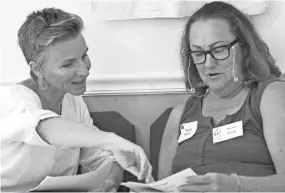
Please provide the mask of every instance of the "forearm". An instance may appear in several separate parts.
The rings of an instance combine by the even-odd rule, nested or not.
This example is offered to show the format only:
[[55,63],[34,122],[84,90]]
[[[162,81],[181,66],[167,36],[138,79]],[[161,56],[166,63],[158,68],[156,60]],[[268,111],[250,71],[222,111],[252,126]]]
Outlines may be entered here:
[[124,171],[120,165],[116,162],[114,162],[116,161],[112,162],[112,167],[109,177],[109,179],[112,179],[116,188],[117,189],[118,189],[123,179],[123,171]]
[[95,147],[100,149],[109,151],[113,152],[117,150],[120,145],[126,143],[126,140],[118,136],[113,133],[97,130],[84,124],[78,122],[66,120],[62,118],[56,117],[57,118],[52,118],[41,121],[38,126],[37,129],[38,134],[48,143],[55,146],[68,147],[82,148],[87,147]]
[[285,174],[277,174],[275,175],[263,177],[249,177],[241,176],[239,177],[242,185],[242,191],[245,192],[253,192],[251,191],[260,192],[284,192],[285,190]]

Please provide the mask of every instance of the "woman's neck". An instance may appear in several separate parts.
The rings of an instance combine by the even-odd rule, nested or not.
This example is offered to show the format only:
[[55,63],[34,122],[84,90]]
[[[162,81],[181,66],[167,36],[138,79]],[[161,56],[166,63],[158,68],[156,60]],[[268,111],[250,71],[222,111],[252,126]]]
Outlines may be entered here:
[[43,91],[37,88],[37,92],[40,97],[41,98],[46,101],[49,105],[49,106],[53,107],[60,106],[62,103],[64,95],[64,93],[49,89],[47,90],[43,90]]
[[226,99],[230,99],[234,97],[240,93],[243,89],[244,88],[244,84],[240,83],[237,86],[237,84],[233,86],[228,86],[227,88],[220,90],[211,90],[210,88],[210,91],[209,96],[210,94],[213,98]]
[[65,93],[57,91],[57,90],[48,89],[44,90],[40,90],[31,79],[28,79],[20,83],[21,84],[29,88],[35,92],[39,97],[41,101],[43,108],[55,110],[55,111],[60,112],[63,99]]

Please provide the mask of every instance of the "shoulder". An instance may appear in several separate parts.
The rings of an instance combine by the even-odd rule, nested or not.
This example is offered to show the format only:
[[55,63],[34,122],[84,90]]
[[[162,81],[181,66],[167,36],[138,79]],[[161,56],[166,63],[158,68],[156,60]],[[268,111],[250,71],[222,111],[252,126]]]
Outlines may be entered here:
[[180,120],[181,117],[185,107],[189,102],[191,100],[191,96],[190,98],[188,98],[185,100],[180,104],[174,107],[170,115],[170,119],[171,118],[174,120]]
[[283,83],[284,84],[282,80],[278,78],[272,78],[268,79],[256,82],[249,84],[249,86],[251,89],[251,93],[252,97],[251,97],[253,105],[259,109],[263,103],[268,101],[270,97],[268,93],[275,92],[277,92],[272,90],[276,90],[276,84],[278,88],[281,82],[281,88]]
[[262,115],[263,122],[269,120],[267,121],[272,122],[273,118],[276,119],[281,116],[285,113],[285,82],[281,81],[275,81],[268,84],[268,85],[265,89],[261,98],[260,107],[261,117]]
[[265,89],[261,102],[260,109],[262,117],[263,125],[264,136],[271,156],[275,166],[277,174],[285,171],[284,163],[285,155],[283,151],[285,146],[284,135],[284,129],[285,121],[284,117],[285,111],[285,82],[280,81],[276,81],[269,84]]
[[40,106],[42,105],[38,96],[34,91],[23,85],[15,84],[17,85],[15,85],[0,87],[1,99],[2,102],[8,104],[6,103],[11,103],[11,102],[19,104],[23,103],[28,104],[34,104]]
[[263,103],[268,103],[269,101],[275,103],[281,101],[285,101],[285,82],[283,81],[275,81],[268,84],[268,85],[264,90],[261,101],[261,106],[262,104]]
[[175,119],[179,119],[181,117],[185,104],[182,104],[178,105],[175,107],[173,109],[170,116],[174,117]]
[[0,115],[3,116],[8,116],[14,113],[15,112],[20,112],[25,109],[38,109],[36,110],[42,109],[41,103],[39,98],[38,95],[24,86],[20,85],[14,85],[12,86],[1,87],[0,89],[0,93],[1,97],[0,104],[1,108],[0,109]]

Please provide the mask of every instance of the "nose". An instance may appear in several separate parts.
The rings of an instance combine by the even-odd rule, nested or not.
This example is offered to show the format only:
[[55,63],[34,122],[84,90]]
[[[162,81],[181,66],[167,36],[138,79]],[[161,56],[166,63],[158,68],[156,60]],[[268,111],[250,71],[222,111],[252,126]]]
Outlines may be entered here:
[[82,76],[87,77],[89,74],[90,64],[82,61],[80,61],[79,64],[77,71],[76,71],[78,76]]
[[208,67],[212,67],[214,65],[215,61],[213,57],[209,54],[206,55],[205,66]]

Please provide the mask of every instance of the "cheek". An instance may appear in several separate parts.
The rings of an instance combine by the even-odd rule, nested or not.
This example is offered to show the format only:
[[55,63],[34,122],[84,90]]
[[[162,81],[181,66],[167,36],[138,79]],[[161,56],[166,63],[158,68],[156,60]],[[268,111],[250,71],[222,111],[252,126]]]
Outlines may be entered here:
[[71,69],[67,71],[63,73],[62,74],[62,82],[65,84],[69,84],[76,79],[76,70],[72,69]]
[[60,87],[67,84],[71,83],[75,76],[75,74],[72,70],[66,69],[60,69],[55,72],[47,74],[46,78],[49,83],[56,87]]
[[219,62],[221,63],[219,64],[222,68],[224,73],[228,76],[231,76],[232,75],[232,71],[233,67],[232,59],[229,58],[229,59],[223,62]]
[[232,66],[228,65],[225,67],[225,71],[226,75],[230,76],[232,73]]
[[86,67],[88,70],[89,71],[91,67],[91,62],[89,57],[88,56],[85,60]]
[[201,66],[197,66],[197,70],[199,74],[202,79],[205,77],[205,72],[204,74],[205,71],[203,65],[199,65]]

